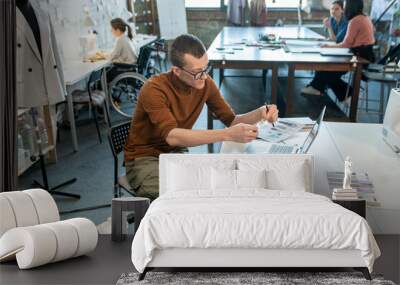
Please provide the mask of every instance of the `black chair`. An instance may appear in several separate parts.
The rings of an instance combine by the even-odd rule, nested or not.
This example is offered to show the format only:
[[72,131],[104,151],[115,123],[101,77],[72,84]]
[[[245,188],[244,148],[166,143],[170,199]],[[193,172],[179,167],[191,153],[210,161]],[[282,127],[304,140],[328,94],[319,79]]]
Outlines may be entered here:
[[153,71],[149,68],[150,66],[150,60],[152,53],[156,49],[148,45],[140,48],[140,50],[137,62],[137,72],[143,75],[147,78],[151,77],[151,75],[154,75],[154,71]]
[[[100,83],[102,79],[103,69],[99,69],[101,70],[93,71],[91,74],[88,81],[87,85],[87,89],[89,96],[90,103],[92,107],[93,108],[91,108],[98,135],[99,141],[102,144],[102,140],[99,125],[97,114],[97,110],[94,106],[93,102],[92,91],[98,88],[99,84]],[[103,97],[103,105],[104,103],[105,97],[104,99]],[[103,106],[103,110],[105,110],[104,105]],[[104,115],[107,117],[105,113]]]
[[135,189],[131,188],[128,182],[125,174],[120,176],[119,177],[118,170],[119,166],[118,159],[119,154],[123,151],[126,139],[129,133],[131,122],[125,122],[111,127],[109,131],[108,138],[110,146],[114,159],[114,197],[120,197],[121,192],[121,188],[126,191],[131,195],[136,196]]
[[98,136],[99,142],[102,143],[102,139],[100,130],[99,123],[98,115],[96,106],[102,106],[104,114],[106,121],[108,121],[108,111],[104,104],[105,104],[105,95],[101,96],[100,100],[101,100],[100,104],[94,104],[93,98],[93,94],[94,90],[100,90],[99,87],[101,83],[103,72],[103,68],[98,70],[94,71],[90,74],[86,87],[88,97],[85,95],[81,97],[77,96],[73,96],[74,104],[79,105],[79,104],[84,105],[88,105],[89,109],[93,116]]
[[392,46],[384,57],[378,61],[378,64],[382,65],[386,65],[387,64],[394,61],[397,62],[400,60],[400,44],[394,46]]
[[[363,70],[362,79],[365,83],[365,96],[361,97],[359,101],[365,101],[365,113],[377,114],[379,117],[379,121],[382,122],[384,117],[385,107],[387,101],[390,95],[390,89],[397,86],[400,78],[399,73],[399,67],[396,65],[400,58],[400,45],[396,45],[390,49],[386,55],[375,64],[369,64],[366,70]],[[374,100],[369,98],[368,82],[376,82],[380,84],[380,94],[379,98]],[[370,102],[374,102],[378,104],[378,109],[372,109],[368,106]],[[384,90],[387,88],[387,91]]]

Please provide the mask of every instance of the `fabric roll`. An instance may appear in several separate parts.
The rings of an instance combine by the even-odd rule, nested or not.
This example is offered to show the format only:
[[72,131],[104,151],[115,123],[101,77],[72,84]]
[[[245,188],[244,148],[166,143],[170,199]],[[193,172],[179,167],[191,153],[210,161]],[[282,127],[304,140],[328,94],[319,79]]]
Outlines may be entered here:
[[22,191],[22,192],[29,195],[33,202],[38,216],[39,224],[55,222],[60,220],[59,213],[57,206],[52,196],[46,191],[42,189],[30,189]]
[[56,237],[57,243],[57,248],[56,253],[51,261],[52,262],[56,262],[73,257],[78,249],[78,234],[74,227],[70,224],[64,221],[49,223],[41,226],[48,228],[52,230]]
[[41,225],[35,225],[37,226],[21,227],[12,229],[6,232],[0,239],[0,261],[7,260],[15,256],[20,269],[27,269],[43,265],[52,261],[57,251],[57,241],[56,236],[50,228],[44,227]]
[[16,221],[14,213],[10,203],[7,198],[3,197],[1,193],[0,196],[0,238],[6,232],[11,229],[16,227]]
[[35,225],[39,223],[38,215],[32,199],[25,193],[21,191],[13,191],[9,192],[4,192],[0,194],[9,201],[14,213],[16,221],[16,227],[22,227]]
[[96,248],[98,240],[98,233],[96,227],[93,222],[87,219],[83,218],[76,218],[70,219],[65,221],[65,223],[71,224],[76,230],[78,234],[78,247],[73,257],[76,257],[88,253],[92,251]]
[[49,263],[51,263],[86,254],[95,249],[98,241],[98,234],[94,223],[87,219],[83,218],[77,218],[68,220],[45,224],[25,227],[19,227],[8,230],[0,239],[0,262],[16,259],[20,269],[27,269],[40,266]]

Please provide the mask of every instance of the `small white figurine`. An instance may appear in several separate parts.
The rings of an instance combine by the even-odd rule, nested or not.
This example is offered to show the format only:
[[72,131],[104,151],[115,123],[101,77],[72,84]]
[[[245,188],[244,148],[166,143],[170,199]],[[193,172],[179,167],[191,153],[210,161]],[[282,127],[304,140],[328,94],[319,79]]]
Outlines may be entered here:
[[351,157],[347,156],[345,161],[344,164],[344,176],[343,185],[343,189],[352,189],[351,184],[352,168],[351,170],[352,164]]

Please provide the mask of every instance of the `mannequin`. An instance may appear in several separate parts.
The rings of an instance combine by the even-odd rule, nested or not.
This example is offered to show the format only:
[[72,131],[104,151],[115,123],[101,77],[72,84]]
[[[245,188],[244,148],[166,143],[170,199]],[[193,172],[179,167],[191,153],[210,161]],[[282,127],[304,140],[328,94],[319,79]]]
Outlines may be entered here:
[[18,107],[24,108],[50,106],[65,101],[65,95],[66,93],[60,57],[53,27],[48,13],[40,8],[36,1],[22,0],[17,0],[16,18],[17,56],[17,97]]
[[34,10],[29,1],[30,0],[18,0],[16,3],[17,7],[21,12],[27,21],[29,25],[32,30],[34,36],[40,53],[42,56],[42,51],[40,35],[40,30],[36,15]]
[[[65,101],[65,87],[62,69],[56,40],[49,14],[42,10],[35,1],[23,0],[17,0],[16,20],[17,32],[16,36],[17,40],[16,60],[17,82],[17,97],[18,107],[29,108],[31,114],[37,142],[40,166],[41,166],[43,184],[34,180],[34,184],[41,188],[45,189],[51,194],[60,195],[79,199],[81,195],[56,191],[54,190],[75,182],[76,178],[71,179],[54,187],[49,186],[45,161],[42,145],[42,140],[39,129],[37,108],[43,108],[44,112],[45,120],[52,123],[53,127],[46,126],[50,138],[49,144],[54,145],[54,131],[56,123],[52,118],[51,113],[55,114],[55,104]],[[36,156],[31,156],[32,161],[38,160]]]

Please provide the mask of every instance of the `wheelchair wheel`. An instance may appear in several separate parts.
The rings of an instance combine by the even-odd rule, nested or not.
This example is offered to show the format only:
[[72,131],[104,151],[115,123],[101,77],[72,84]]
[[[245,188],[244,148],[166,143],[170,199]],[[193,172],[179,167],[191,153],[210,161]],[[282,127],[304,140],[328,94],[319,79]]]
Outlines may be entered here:
[[139,94],[141,88],[146,80],[146,77],[138,73],[134,72],[127,72],[119,75],[115,77],[109,85],[110,100],[113,107],[119,114],[125,117],[131,118],[133,114],[136,107]]

